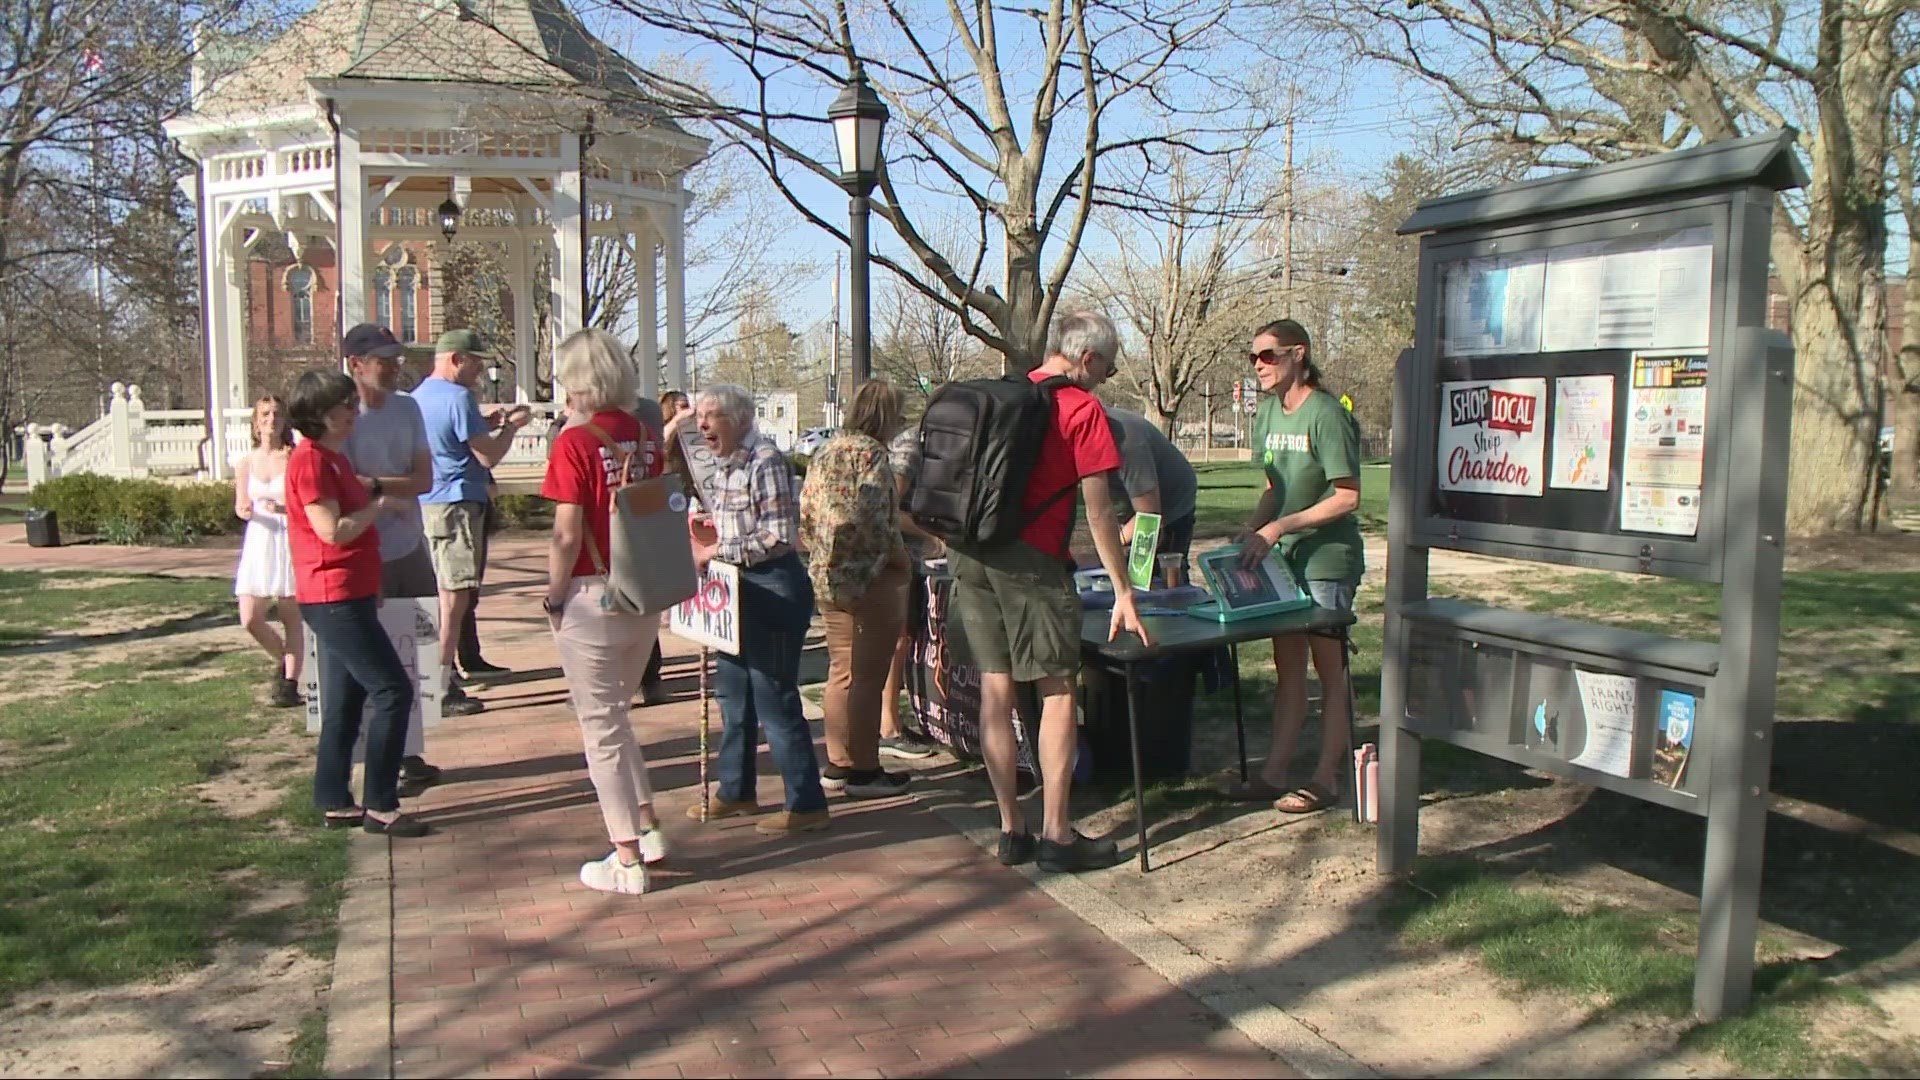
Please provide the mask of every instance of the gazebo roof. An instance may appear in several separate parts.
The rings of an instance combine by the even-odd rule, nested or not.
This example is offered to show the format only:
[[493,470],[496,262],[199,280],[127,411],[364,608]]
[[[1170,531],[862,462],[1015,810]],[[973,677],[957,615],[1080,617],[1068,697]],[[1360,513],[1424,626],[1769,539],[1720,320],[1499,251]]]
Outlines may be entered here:
[[655,124],[675,125],[640,101],[638,72],[632,63],[588,32],[563,0],[320,0],[313,9],[251,55],[235,55],[230,41],[205,51],[210,58],[224,52],[233,59],[216,70],[192,111],[203,116],[254,112],[304,101],[308,79],[454,83],[564,92],[610,93],[618,111]]

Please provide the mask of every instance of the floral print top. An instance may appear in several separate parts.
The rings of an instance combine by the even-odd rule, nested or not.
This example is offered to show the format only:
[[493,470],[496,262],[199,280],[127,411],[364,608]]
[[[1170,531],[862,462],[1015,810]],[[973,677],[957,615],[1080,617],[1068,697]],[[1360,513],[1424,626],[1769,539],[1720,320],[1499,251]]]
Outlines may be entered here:
[[885,566],[901,564],[905,557],[896,514],[896,484],[887,446],[864,434],[843,430],[831,438],[811,459],[800,497],[801,535],[808,554],[809,570],[817,600],[822,606],[846,609],[859,601]]

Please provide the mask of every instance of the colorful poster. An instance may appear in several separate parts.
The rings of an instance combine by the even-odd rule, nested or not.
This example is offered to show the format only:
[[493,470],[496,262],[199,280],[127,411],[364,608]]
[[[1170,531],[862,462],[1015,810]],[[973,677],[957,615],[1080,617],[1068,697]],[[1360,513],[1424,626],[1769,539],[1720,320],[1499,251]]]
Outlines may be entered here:
[[1698,535],[1704,459],[1708,361],[1704,352],[1636,353],[1632,359],[1631,382],[1625,416],[1626,436],[1623,442],[1621,520],[1622,530],[1686,536]]
[[[385,599],[379,602],[378,618],[393,644],[402,664],[414,682],[415,690],[411,723],[424,729],[438,726],[442,720],[441,703],[445,688],[440,661],[440,646],[438,630],[439,608],[438,597]],[[308,733],[319,733],[322,721],[322,697],[319,677],[318,638],[309,631],[305,636],[306,651],[302,671],[302,692],[306,700]],[[369,704],[362,714],[372,713]],[[360,743],[364,745],[364,727]]]
[[1653,780],[1669,788],[1678,789],[1685,781],[1692,740],[1694,736],[1698,701],[1694,695],[1674,690],[1662,690],[1660,700],[1659,725],[1653,757]]
[[1572,764],[1623,777],[1630,777],[1636,700],[1636,681],[1633,677],[1581,671],[1575,672],[1581,700],[1584,723],[1584,739],[1581,751],[1570,760]]
[[1549,485],[1556,488],[1605,491],[1609,486],[1614,399],[1614,377],[1610,375],[1564,376],[1555,380],[1555,404],[1553,417],[1552,466]]
[[732,655],[739,653],[739,570],[731,564],[714,561],[709,562],[693,598],[669,609],[669,631],[682,639]]
[[1544,493],[1546,441],[1542,423],[1547,381],[1543,378],[1527,378],[1442,383],[1438,465],[1440,490],[1540,497]]

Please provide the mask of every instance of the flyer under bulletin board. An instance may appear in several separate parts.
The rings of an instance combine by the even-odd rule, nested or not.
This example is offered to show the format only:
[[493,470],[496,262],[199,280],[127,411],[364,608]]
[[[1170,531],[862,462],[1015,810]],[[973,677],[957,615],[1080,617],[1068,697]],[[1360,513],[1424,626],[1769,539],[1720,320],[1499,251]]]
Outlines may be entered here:
[[1623,490],[1620,505],[1620,529],[1692,537],[1698,534],[1704,464],[1708,360],[1704,351],[1652,351],[1633,354],[1622,457]]

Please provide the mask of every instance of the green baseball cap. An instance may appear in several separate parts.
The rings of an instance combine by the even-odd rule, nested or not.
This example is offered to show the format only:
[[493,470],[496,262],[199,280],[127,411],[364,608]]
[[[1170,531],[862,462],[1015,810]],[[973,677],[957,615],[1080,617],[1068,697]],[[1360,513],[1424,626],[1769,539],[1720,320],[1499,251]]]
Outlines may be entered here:
[[489,355],[490,350],[479,333],[471,329],[455,329],[444,332],[437,340],[435,348],[436,354],[458,353],[479,356]]

